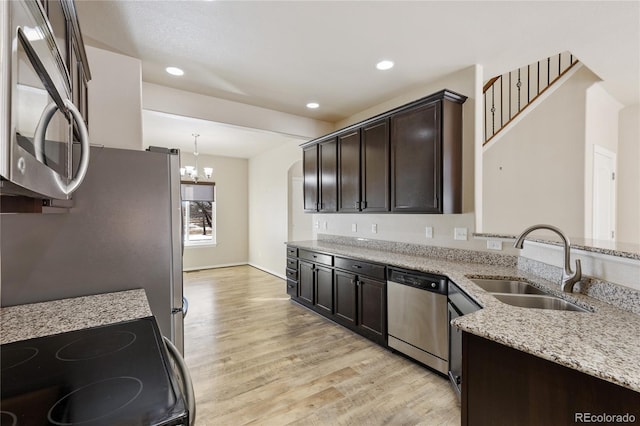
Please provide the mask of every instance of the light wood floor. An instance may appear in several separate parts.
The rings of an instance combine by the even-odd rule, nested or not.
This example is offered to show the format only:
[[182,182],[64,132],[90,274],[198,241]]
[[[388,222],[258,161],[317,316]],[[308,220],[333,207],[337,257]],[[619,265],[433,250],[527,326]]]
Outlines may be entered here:
[[185,322],[185,356],[193,378],[197,402],[197,425],[335,425],[443,425],[460,423],[460,412],[457,400],[446,379],[431,372],[290,301],[286,294],[283,280],[248,266],[185,273],[184,291],[190,302],[190,310]]

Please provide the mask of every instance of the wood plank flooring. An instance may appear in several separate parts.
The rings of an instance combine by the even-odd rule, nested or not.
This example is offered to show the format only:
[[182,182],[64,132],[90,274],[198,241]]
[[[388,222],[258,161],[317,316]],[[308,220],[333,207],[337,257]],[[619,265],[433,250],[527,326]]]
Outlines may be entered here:
[[446,379],[290,301],[283,280],[249,266],[241,266],[185,273],[184,291],[190,303],[189,313],[185,320],[185,357],[193,379],[197,402],[197,426],[240,425],[460,425],[459,404]]

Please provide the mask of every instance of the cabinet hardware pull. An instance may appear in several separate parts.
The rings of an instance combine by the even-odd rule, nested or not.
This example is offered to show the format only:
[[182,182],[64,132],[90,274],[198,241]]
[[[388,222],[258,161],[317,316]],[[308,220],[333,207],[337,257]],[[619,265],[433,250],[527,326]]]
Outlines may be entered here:
[[362,266],[355,264],[354,263],[353,268],[357,269],[361,269],[362,267]]

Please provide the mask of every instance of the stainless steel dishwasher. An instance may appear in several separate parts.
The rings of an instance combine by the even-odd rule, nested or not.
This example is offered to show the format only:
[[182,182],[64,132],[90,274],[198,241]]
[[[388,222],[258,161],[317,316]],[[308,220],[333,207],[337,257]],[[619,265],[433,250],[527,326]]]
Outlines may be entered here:
[[390,268],[388,273],[387,292],[388,326],[388,346],[446,375],[448,371],[448,340],[447,277],[399,269]]

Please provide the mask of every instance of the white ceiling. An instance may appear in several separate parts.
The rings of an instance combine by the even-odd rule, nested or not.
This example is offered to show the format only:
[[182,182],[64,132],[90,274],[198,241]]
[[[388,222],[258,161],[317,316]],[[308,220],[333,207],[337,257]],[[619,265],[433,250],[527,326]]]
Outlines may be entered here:
[[[144,81],[322,120],[334,122],[447,74],[475,64],[483,65],[485,79],[562,51],[570,51],[604,80],[605,88],[624,105],[640,104],[640,1],[582,1],[525,2],[447,1],[188,1],[76,0],[85,43],[142,59]],[[391,71],[382,72],[373,67],[380,59],[391,59],[397,64]],[[177,66],[186,70],[183,77],[173,77],[164,72],[165,66]],[[320,102],[320,109],[310,111],[304,105],[310,101]],[[145,140],[148,127],[145,122]]]

